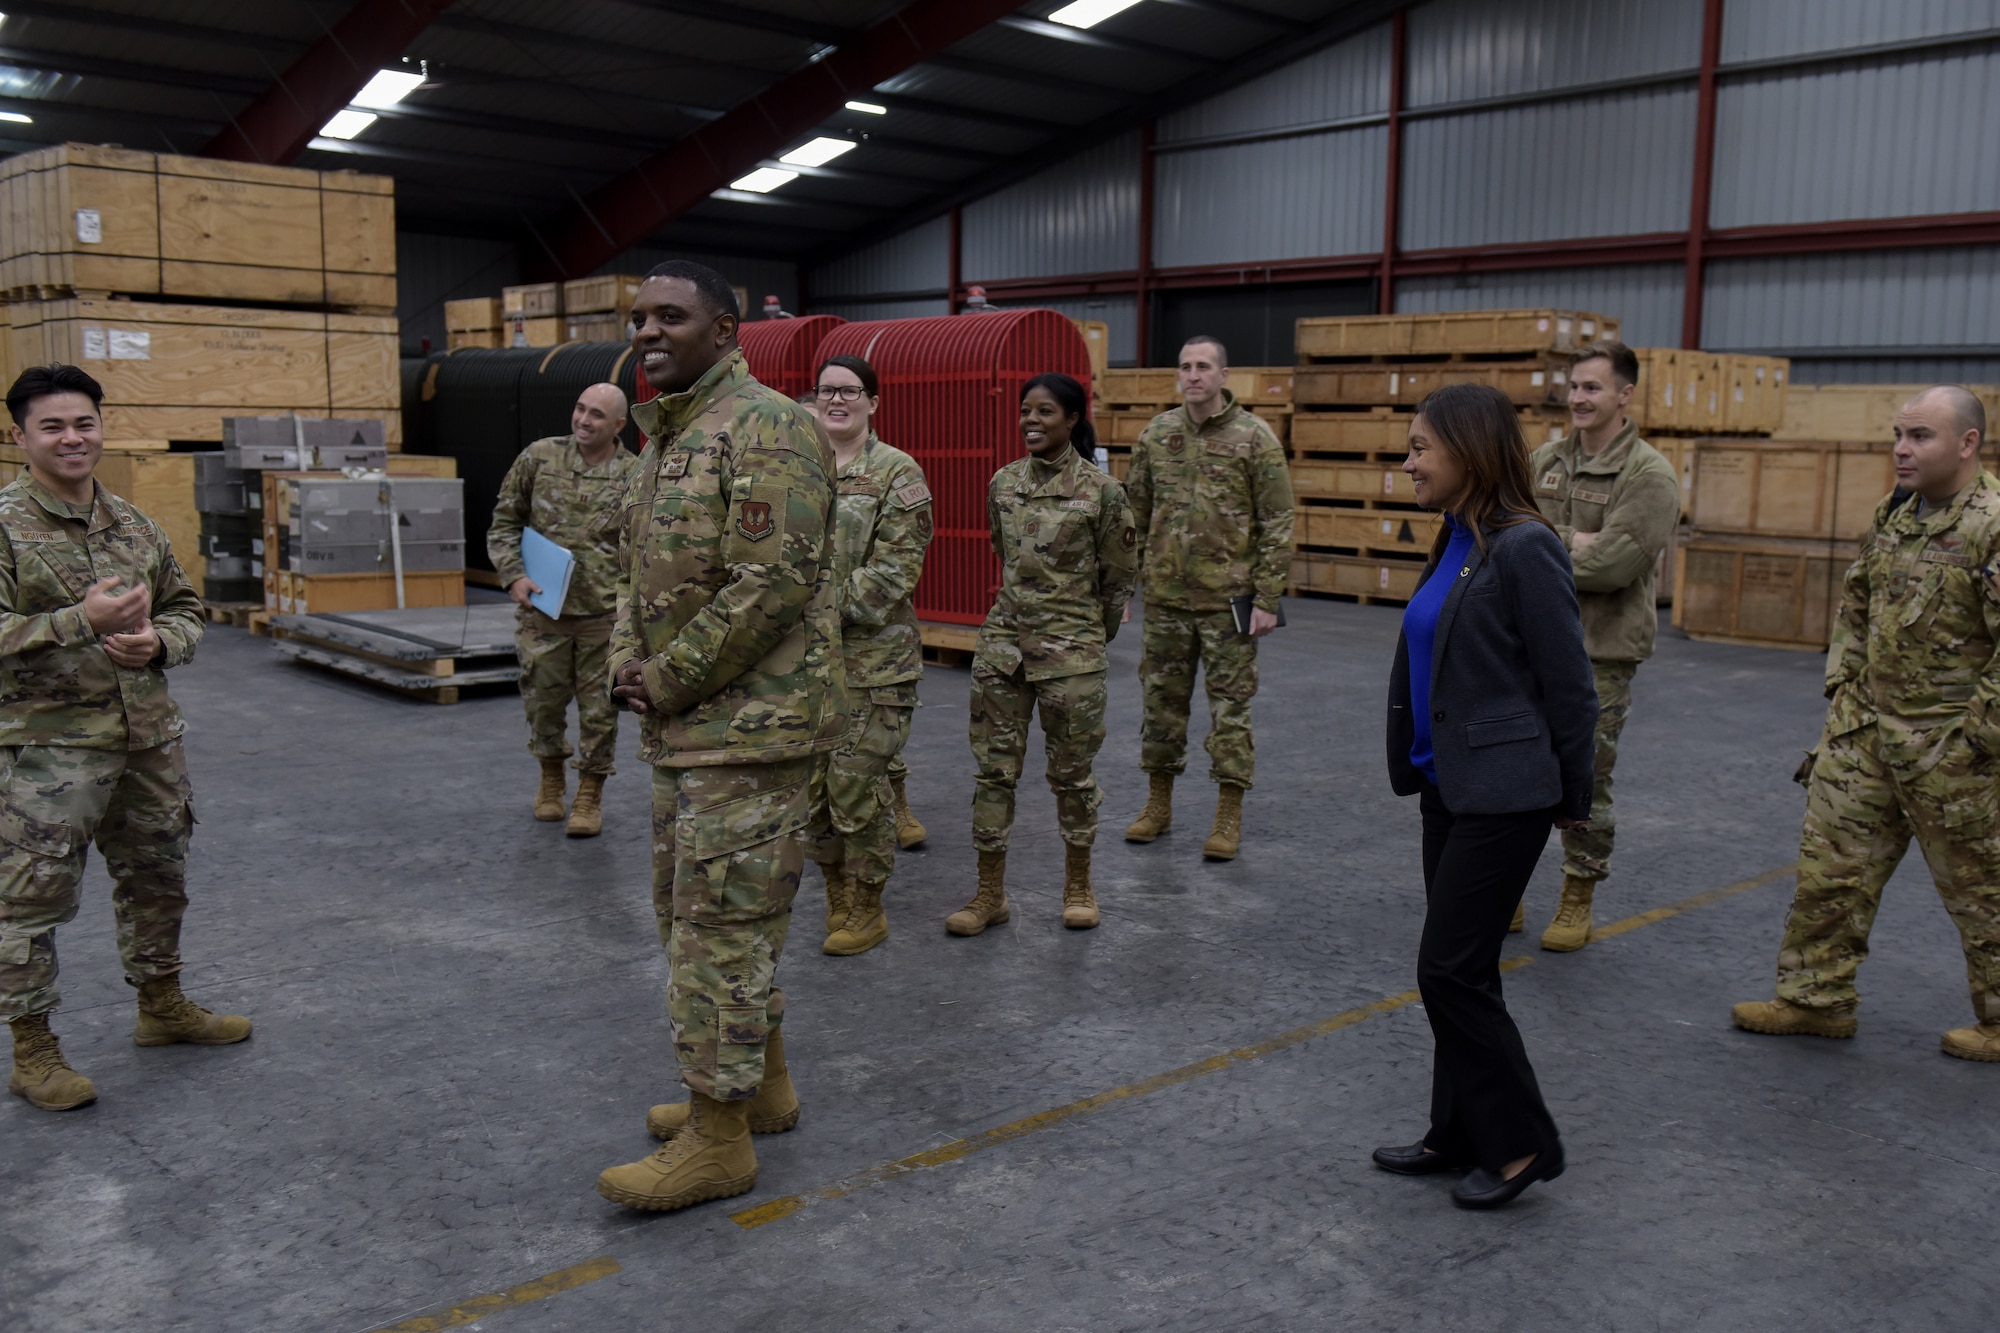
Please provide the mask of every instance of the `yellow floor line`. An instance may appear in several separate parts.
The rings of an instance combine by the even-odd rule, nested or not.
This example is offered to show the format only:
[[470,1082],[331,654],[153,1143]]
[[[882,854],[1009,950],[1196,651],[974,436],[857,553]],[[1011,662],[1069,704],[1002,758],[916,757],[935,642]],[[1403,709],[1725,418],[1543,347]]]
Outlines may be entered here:
[[[745,1230],[760,1227],[797,1213],[811,1201],[837,1199],[916,1171],[946,1164],[1041,1130],[1307,1042],[1418,1002],[1419,992],[1409,990],[1225,1053],[980,1132],[898,1160],[872,1167],[811,1191],[784,1196],[730,1215]],[[1752,890],[1793,874],[1796,863],[1592,930],[1592,942],[1604,940]],[[1501,964],[1502,972],[1515,971],[1537,960],[1533,955],[1510,958]]]
[[372,1333],[435,1333],[469,1324],[496,1313],[534,1303],[621,1272],[621,1266],[611,1256],[600,1256],[502,1291],[473,1297],[437,1314],[418,1316],[378,1328]]

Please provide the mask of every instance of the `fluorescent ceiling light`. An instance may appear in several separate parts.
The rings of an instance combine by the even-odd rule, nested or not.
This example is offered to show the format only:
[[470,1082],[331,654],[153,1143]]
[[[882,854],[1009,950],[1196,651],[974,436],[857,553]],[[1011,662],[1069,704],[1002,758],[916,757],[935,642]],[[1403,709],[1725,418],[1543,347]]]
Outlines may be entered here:
[[372,113],[348,108],[337,113],[321,127],[320,134],[329,138],[343,140],[352,140],[379,118]]
[[857,146],[854,140],[821,136],[780,157],[779,161],[788,165],[812,167],[822,166]]
[[768,167],[761,167],[731,183],[730,189],[754,193],[767,193],[797,178],[799,173]]
[[844,104],[847,110],[876,115],[886,115],[887,108],[881,105],[859,101],[849,101]]
[[[29,116],[21,113],[0,111],[0,121],[23,124],[32,124],[34,120]],[[1,14],[0,19],[5,17]]]
[[1134,6],[1139,0],[1075,0],[1047,16],[1050,21],[1087,30],[1114,15]]
[[393,107],[412,91],[424,82],[424,73],[382,69],[352,99],[351,106],[380,109]]

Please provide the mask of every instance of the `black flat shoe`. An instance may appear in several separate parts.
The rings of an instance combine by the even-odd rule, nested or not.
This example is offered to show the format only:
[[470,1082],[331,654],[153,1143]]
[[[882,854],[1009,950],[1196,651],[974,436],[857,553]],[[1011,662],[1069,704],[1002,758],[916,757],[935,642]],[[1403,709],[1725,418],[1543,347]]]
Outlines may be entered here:
[[1533,1183],[1555,1179],[1563,1173],[1566,1165],[1561,1148],[1539,1154],[1512,1179],[1503,1179],[1498,1173],[1479,1168],[1472,1170],[1452,1191],[1452,1201],[1459,1207],[1471,1209],[1494,1209],[1509,1203]]
[[1375,1149],[1371,1159],[1379,1168],[1398,1174],[1418,1176],[1453,1170],[1466,1170],[1471,1163],[1455,1161],[1443,1154],[1429,1150],[1420,1142],[1404,1147],[1387,1147]]

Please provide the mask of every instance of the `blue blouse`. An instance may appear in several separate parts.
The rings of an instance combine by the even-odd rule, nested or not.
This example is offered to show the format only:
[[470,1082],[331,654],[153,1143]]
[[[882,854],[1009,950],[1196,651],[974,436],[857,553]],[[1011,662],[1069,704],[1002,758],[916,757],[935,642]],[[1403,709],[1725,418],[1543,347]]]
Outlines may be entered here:
[[1459,526],[1448,513],[1443,519],[1451,535],[1434,573],[1416,592],[1406,609],[1402,624],[1408,650],[1410,698],[1414,735],[1410,753],[1411,762],[1435,786],[1439,780],[1435,769],[1429,700],[1436,626],[1445,602],[1473,546],[1474,534],[1470,528]]

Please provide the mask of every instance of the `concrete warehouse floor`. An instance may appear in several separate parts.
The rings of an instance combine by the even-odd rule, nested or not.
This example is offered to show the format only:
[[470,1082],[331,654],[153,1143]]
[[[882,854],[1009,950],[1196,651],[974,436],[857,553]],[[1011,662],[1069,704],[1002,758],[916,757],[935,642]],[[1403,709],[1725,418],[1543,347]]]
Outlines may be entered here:
[[[964,671],[932,670],[910,755],[931,849],[907,855],[891,888],[892,940],[853,960],[818,953],[816,874],[782,972],[804,1117],[796,1132],[757,1140],[763,1174],[753,1194],[662,1217],[619,1211],[592,1192],[598,1169],[648,1152],[644,1108],[677,1095],[663,1013],[664,966],[647,894],[647,783],[635,761],[610,782],[605,837],[577,843],[527,815],[534,776],[517,701],[505,692],[429,708],[276,659],[267,642],[219,628],[173,684],[187,711],[200,816],[186,944],[192,995],[256,1019],[253,1041],[224,1049],[135,1049],[99,858],[81,920],[63,933],[65,1048],[101,1089],[96,1107],[56,1116],[1,1102],[0,1326],[14,1333],[114,1330],[498,1330],[1597,1329],[1989,1329],[1993,1319],[2000,1069],[1941,1057],[1937,1034],[1969,1020],[1959,945],[1916,855],[1889,889],[1857,1041],[1756,1038],[1729,1027],[1729,1003],[1769,995],[1803,798],[1789,776],[1821,723],[1817,656],[1665,639],[1639,681],[1621,764],[1619,871],[1601,893],[1600,925],[1780,871],[1749,888],[1561,957],[1534,949],[1557,892],[1555,843],[1541,865],[1506,986],[1569,1149],[1569,1174],[1497,1215],[1454,1211],[1446,1178],[1394,1178],[1369,1166],[1368,1150],[1423,1131],[1431,1042],[1420,1005],[1385,1000],[1411,988],[1421,909],[1415,805],[1386,790],[1381,708],[1398,611],[1292,600],[1291,626],[1268,643],[1246,855],[1232,865],[1200,861],[1213,790],[1196,769],[1172,835],[1143,849],[1118,836],[1140,805],[1135,626],[1118,641],[1098,876],[1106,923],[1090,934],[1059,927],[1060,848],[1038,757],[1024,786],[1012,868],[1015,921],[974,940],[948,938],[940,923],[971,891]],[[1344,1014],[1309,1037],[1153,1083],[1143,1081]]]

